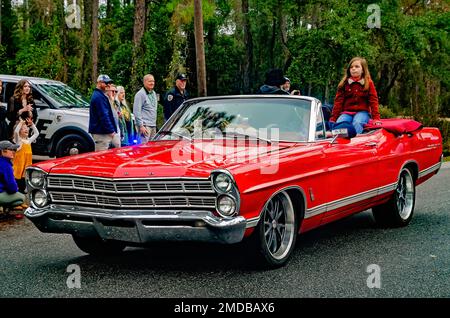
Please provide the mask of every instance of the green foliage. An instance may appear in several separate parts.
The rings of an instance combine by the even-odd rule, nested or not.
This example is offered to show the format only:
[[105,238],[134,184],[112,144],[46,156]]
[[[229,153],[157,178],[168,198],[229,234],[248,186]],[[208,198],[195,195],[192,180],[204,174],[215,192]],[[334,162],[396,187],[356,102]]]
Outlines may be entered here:
[[379,110],[381,119],[382,118],[393,118],[397,117],[397,114],[392,111],[389,107],[381,105],[379,105]]
[[[241,0],[202,0],[208,91],[209,95],[240,94],[245,83],[250,83],[250,91],[256,91],[263,81],[265,72],[272,67],[281,68],[303,95],[309,94],[329,103],[333,103],[337,85],[342,77],[344,68],[353,56],[366,57],[381,103],[390,107],[380,107],[382,117],[389,118],[399,114],[440,125],[447,146],[450,138],[447,124],[437,119],[450,116],[450,7],[448,1],[378,0],[248,0],[249,10],[246,15],[252,43],[244,42],[245,22]],[[108,0],[101,5],[99,12],[99,72],[106,73],[126,88],[130,103],[145,73],[155,74],[157,92],[162,94],[173,85],[175,74],[181,70],[189,76],[188,88],[193,96],[196,91],[196,69],[193,30],[194,13],[192,0],[169,0],[147,1],[146,24],[142,45],[135,49],[133,45],[134,1]],[[68,83],[88,95],[92,90],[91,72],[92,57],[88,18],[83,15],[82,29],[63,29],[64,23],[60,0],[28,0],[30,9],[26,11],[22,4],[11,6],[11,1],[2,1],[0,68],[2,73],[13,73],[57,79],[67,79]],[[381,28],[367,27],[368,4],[376,3],[381,8]],[[249,81],[244,82],[244,70],[250,62]],[[92,3],[85,0],[77,3],[87,5]],[[133,53],[137,62],[133,63]]]

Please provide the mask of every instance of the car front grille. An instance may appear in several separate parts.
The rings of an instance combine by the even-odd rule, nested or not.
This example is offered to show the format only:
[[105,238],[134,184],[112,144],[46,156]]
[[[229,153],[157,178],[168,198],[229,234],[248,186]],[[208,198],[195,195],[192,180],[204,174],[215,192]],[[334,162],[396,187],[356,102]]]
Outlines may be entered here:
[[216,196],[209,179],[133,179],[105,179],[75,176],[49,175],[47,178],[48,190],[52,203],[89,206],[100,208],[119,209],[123,208],[132,209],[178,209],[182,208],[195,209],[201,208],[206,209],[214,209]]

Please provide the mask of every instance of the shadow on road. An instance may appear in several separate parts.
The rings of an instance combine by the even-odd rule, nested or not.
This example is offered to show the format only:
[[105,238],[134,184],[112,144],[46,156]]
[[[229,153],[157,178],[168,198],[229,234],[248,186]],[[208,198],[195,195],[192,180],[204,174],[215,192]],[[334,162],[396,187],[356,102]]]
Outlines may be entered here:
[[[252,257],[248,252],[247,245],[242,243],[230,245],[226,245],[192,242],[160,242],[149,244],[146,248],[128,247],[122,254],[106,257],[97,257],[86,255],[76,258],[70,261],[80,265],[84,268],[102,266],[113,266],[121,270],[156,270],[192,272],[240,270],[245,271],[259,271],[263,269],[252,261]],[[326,253],[330,249],[336,249],[334,242],[341,242],[337,245],[345,249],[345,241],[349,244],[368,230],[378,231],[370,214],[362,213],[322,227],[299,236],[292,256],[296,259],[302,259],[304,251],[312,248],[320,253]]]

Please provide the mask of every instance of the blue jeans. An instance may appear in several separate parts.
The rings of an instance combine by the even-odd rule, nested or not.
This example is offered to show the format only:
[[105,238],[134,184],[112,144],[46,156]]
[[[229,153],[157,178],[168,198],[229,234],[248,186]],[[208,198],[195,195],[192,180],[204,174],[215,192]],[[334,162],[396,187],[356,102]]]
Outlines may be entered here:
[[363,133],[362,132],[365,124],[367,124],[370,118],[370,117],[367,111],[361,111],[354,114],[356,115],[342,114],[337,119],[336,123],[345,122],[351,122],[352,124],[355,128],[357,134]]

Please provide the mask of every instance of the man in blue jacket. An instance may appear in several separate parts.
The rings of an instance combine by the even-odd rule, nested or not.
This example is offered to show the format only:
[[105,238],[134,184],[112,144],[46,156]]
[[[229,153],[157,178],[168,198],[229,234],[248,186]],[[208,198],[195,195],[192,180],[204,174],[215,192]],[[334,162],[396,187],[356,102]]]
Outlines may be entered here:
[[0,160],[0,206],[18,206],[24,203],[25,197],[22,193],[18,192],[18,187],[14,176],[12,163],[15,153],[19,146],[20,145],[14,144],[7,140],[2,140],[4,141],[0,141],[0,153],[1,151]]
[[109,147],[116,133],[118,133],[110,103],[106,94],[107,87],[113,82],[108,75],[100,75],[97,80],[97,85],[92,95],[90,103],[89,132],[92,136],[95,143],[95,151],[107,150]]

